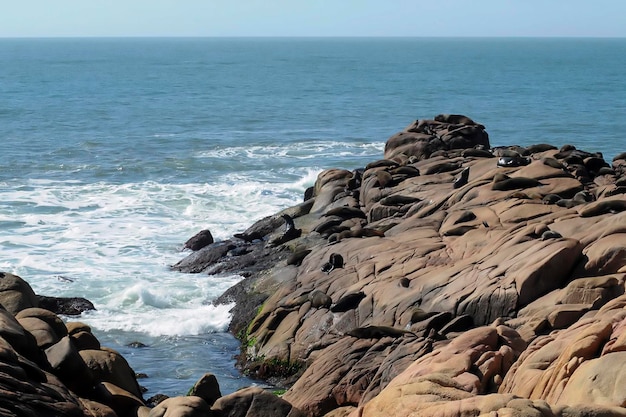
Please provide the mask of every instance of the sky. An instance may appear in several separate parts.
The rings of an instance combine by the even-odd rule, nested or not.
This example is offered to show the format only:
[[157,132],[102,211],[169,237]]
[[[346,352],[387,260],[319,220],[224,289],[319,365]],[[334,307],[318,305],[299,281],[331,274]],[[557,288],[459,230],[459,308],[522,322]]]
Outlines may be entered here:
[[149,36],[208,36],[212,37],[237,36],[398,36],[421,37],[529,37],[626,37],[626,0],[363,0],[54,0],[0,0],[0,37],[126,37]]

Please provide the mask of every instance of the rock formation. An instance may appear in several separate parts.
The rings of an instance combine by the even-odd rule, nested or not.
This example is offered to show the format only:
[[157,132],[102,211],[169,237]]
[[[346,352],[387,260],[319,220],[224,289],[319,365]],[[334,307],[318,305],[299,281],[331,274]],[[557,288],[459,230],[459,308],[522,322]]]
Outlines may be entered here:
[[[440,115],[431,120],[418,120],[387,140],[383,158],[354,171],[337,168],[322,171],[303,203],[260,221],[233,239],[208,246],[173,267],[181,271],[211,273],[243,271],[245,279],[218,301],[237,301],[231,330],[242,339],[241,367],[252,375],[290,387],[282,397],[309,416],[474,415],[567,416],[626,415],[626,389],[622,383],[622,342],[626,319],[625,275],[626,271],[626,155],[618,155],[609,165],[599,153],[545,144],[491,148],[485,127],[461,115]],[[267,245],[280,233],[285,213],[302,233],[271,248]]]
[[626,153],[616,156],[609,165],[600,154],[565,145],[560,148],[544,143],[492,148],[485,127],[462,115],[440,115],[431,120],[418,120],[387,141],[383,158],[354,171],[338,168],[322,171],[302,203],[260,221],[230,239],[205,245],[172,267],[182,272],[210,274],[239,273],[245,278],[215,302],[236,302],[230,330],[243,341],[239,362],[245,372],[289,389],[280,398],[254,387],[222,397],[213,377],[202,378],[187,397],[170,398],[148,409],[126,362],[113,351],[101,347],[85,325],[64,325],[53,313],[37,308],[37,300],[21,283],[5,291],[0,312],[3,379],[0,404],[3,415],[118,416],[324,416],[328,417],[421,416],[514,416],[575,417],[626,416],[626,293]]
[[192,417],[230,417],[250,415],[260,416],[299,417],[302,413],[284,400],[259,388],[250,388],[222,397],[217,380],[208,373],[184,397],[166,398],[150,408],[144,399],[135,373],[121,355],[113,350],[102,346],[86,324],[78,322],[66,323],[52,311],[39,307],[37,297],[28,283],[16,275],[0,272],[0,416],[5,417]]

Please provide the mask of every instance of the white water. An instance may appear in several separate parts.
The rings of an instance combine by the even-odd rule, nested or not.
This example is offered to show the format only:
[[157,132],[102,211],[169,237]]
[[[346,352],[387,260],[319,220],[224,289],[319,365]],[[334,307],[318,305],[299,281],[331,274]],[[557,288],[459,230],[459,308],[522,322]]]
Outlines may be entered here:
[[[103,344],[121,351],[137,371],[148,373],[152,378],[140,382],[149,387],[148,395],[159,393],[178,395],[184,393],[205,372],[219,372],[226,392],[255,382],[242,377],[234,368],[233,356],[238,350],[237,342],[227,331],[232,305],[213,306],[212,301],[241,279],[239,275],[213,276],[172,272],[169,267],[191,253],[182,249],[185,241],[202,229],[209,229],[216,240],[223,240],[249,227],[257,220],[300,202],[307,187],[312,186],[322,168],[311,166],[311,161],[352,157],[370,160],[382,151],[382,144],[314,142],[280,146],[219,146],[196,152],[189,158],[168,162],[182,175],[165,180],[113,181],[106,179],[115,170],[124,178],[139,178],[124,162],[112,171],[110,166],[92,162],[73,166],[45,164],[45,169],[70,170],[72,180],[47,180],[43,170],[40,178],[24,179],[10,178],[0,182],[0,270],[14,273],[26,279],[38,294],[44,295],[88,298],[97,308],[78,317],[65,317],[69,321],[80,320],[90,325]],[[141,342],[149,348],[137,350],[126,346],[133,342]]]

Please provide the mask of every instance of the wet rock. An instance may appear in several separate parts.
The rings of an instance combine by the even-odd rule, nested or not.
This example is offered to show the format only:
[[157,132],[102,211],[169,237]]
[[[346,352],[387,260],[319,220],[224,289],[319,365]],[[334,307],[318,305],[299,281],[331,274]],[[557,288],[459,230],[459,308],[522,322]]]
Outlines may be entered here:
[[54,297],[38,295],[37,294],[38,306],[44,309],[50,310],[56,314],[70,316],[77,316],[82,314],[83,312],[96,310],[92,302],[84,298],[78,297]]
[[196,251],[210,244],[214,243],[214,240],[210,230],[206,229],[199,232],[195,235],[185,242],[184,247],[193,251]]

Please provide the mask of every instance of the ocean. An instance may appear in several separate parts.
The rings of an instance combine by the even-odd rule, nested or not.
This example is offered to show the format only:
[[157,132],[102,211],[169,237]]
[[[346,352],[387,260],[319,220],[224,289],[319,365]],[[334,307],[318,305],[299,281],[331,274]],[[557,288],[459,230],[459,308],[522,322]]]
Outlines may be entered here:
[[[626,39],[545,39],[523,38],[484,39],[396,38],[218,38],[68,39],[0,39],[0,270],[17,274],[27,280],[39,295],[88,297],[98,310],[65,320],[87,322],[104,345],[120,351],[136,371],[145,373],[146,398],[156,394],[183,395],[206,371],[216,374],[224,394],[261,382],[246,378],[233,367],[239,343],[227,332],[230,306],[212,306],[211,301],[241,278],[235,275],[218,277],[172,272],[168,268],[189,253],[182,250],[184,242],[201,229],[209,229],[218,241],[247,228],[256,220],[302,201],[303,193],[321,170],[334,167],[355,169],[382,157],[385,140],[416,119],[431,118],[440,113],[462,113],[485,125],[492,145],[572,144],[584,150],[601,152],[607,160],[626,149],[623,127],[626,120]],[[144,348],[130,348],[132,342],[144,343]]]

